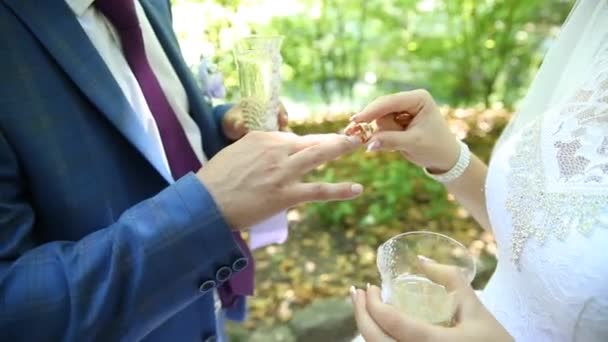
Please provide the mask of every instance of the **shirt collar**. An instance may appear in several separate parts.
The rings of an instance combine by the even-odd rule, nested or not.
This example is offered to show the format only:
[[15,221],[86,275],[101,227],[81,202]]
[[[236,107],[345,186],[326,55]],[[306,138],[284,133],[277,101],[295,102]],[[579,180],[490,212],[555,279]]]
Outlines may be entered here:
[[81,17],[86,11],[89,7],[93,5],[94,0],[65,0],[67,4],[76,15],[76,16]]

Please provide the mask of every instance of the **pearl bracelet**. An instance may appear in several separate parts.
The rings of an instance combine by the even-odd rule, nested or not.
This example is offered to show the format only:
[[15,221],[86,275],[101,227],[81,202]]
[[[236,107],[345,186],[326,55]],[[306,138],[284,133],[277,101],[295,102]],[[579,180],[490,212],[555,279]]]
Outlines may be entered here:
[[460,146],[460,153],[459,158],[456,164],[448,171],[444,173],[440,174],[432,174],[425,168],[424,170],[427,176],[432,178],[441,183],[448,183],[453,181],[459,178],[465,171],[469,165],[471,160],[471,153],[468,146],[463,142],[459,140]]

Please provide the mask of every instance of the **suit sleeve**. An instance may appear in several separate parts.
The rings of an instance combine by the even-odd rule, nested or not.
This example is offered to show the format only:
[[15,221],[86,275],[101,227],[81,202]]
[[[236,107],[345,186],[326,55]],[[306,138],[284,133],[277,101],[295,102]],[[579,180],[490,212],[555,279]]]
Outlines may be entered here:
[[234,240],[230,229],[207,191],[194,174],[187,175],[155,196],[138,204],[124,212],[116,222],[95,232],[76,242],[59,241],[38,245],[34,243],[36,219],[34,209],[29,201],[24,179],[20,176],[18,160],[0,131],[0,340],[15,341],[30,341],[139,340],[170,317],[221,283],[218,269],[223,269],[223,274],[237,272],[246,262]]

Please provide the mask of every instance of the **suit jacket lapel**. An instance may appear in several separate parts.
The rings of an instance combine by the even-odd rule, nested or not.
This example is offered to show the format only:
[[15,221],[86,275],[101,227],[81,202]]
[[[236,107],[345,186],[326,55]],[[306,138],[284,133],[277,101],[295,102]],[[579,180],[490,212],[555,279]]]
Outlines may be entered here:
[[129,142],[137,148],[140,152],[165,179],[171,182],[172,178],[167,171],[157,150],[142,126],[125,96],[101,57],[76,19],[74,14],[63,0],[4,0],[27,26],[83,93],[98,109],[122,134]]

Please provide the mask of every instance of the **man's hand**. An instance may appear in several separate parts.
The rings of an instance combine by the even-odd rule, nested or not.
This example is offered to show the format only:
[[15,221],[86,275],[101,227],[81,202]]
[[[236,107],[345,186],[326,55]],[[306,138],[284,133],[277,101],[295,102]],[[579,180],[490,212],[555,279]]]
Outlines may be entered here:
[[360,144],[358,138],[332,134],[300,136],[291,133],[275,132],[252,132],[220,152],[196,174],[206,187],[222,211],[226,219],[234,229],[243,229],[255,224],[283,210],[303,202],[342,200],[350,199],[359,195],[363,189],[361,185],[348,182],[336,184],[324,183],[301,183],[302,177],[319,166],[344,154],[354,151]]
[[[243,117],[243,111],[240,103],[235,104],[225,115],[222,122],[224,133],[231,141],[235,141],[246,135],[249,131],[245,124],[245,121]],[[285,131],[288,125],[288,115],[284,105],[280,102],[277,118],[278,126],[280,131]]]

